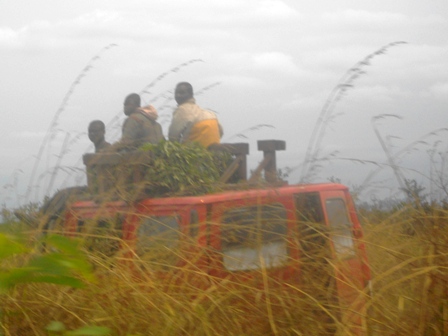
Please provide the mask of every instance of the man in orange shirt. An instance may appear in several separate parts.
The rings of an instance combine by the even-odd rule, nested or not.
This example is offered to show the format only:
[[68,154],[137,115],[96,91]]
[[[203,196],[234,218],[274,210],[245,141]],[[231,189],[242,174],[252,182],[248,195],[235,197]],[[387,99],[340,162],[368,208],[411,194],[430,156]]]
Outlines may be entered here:
[[219,143],[222,136],[222,128],[218,121],[217,116],[213,112],[203,109],[197,105],[193,95],[193,89],[191,84],[187,82],[182,82],[177,84],[175,91],[175,100],[179,104],[173,114],[173,118],[169,130],[168,137],[170,141],[177,141],[182,143],[193,142],[197,142],[206,148]]

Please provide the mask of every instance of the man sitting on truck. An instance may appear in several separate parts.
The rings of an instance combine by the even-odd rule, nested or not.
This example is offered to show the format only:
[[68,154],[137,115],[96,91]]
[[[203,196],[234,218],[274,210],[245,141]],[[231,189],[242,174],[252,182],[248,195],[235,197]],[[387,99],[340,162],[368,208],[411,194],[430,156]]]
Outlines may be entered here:
[[[43,230],[47,230],[55,220],[62,216],[69,202],[74,199],[81,199],[88,191],[87,186],[74,186],[57,191],[51,198],[46,199],[36,214],[30,214],[20,210],[15,211],[14,213],[17,218],[30,225],[36,227],[41,224]],[[111,144],[105,141],[105,124],[100,120],[94,120],[88,124],[88,137],[95,147],[95,153],[101,152],[110,148]]]
[[175,99],[179,106],[174,110],[171,124],[169,128],[169,133],[168,137],[170,141],[177,141],[183,143],[192,142],[196,142],[207,148],[215,144],[219,144],[222,133],[222,128],[218,121],[216,114],[210,111],[203,109],[197,105],[193,95],[193,89],[191,84],[187,82],[182,82],[177,84],[175,91]]
[[89,124],[88,129],[88,136],[90,140],[91,140],[95,147],[95,153],[97,153],[106,149],[112,145],[109,142],[105,141],[105,124],[100,120],[94,120]]
[[122,129],[122,137],[119,142],[112,145],[108,151],[131,150],[136,149],[144,143],[148,143],[156,144],[165,139],[162,132],[162,127],[156,120],[158,116],[156,109],[151,105],[142,108],[140,107],[141,101],[140,97],[137,93],[132,93],[125,98],[124,105],[124,114],[129,117],[124,122]]

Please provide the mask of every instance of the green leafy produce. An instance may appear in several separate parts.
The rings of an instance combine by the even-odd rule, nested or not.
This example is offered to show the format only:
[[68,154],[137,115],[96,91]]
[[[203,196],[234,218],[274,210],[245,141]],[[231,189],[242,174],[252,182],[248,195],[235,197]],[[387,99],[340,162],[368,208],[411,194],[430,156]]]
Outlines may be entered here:
[[194,195],[213,192],[219,189],[218,179],[225,170],[231,159],[230,153],[212,152],[195,143],[184,144],[166,141],[156,145],[150,144],[146,144],[140,149],[152,152],[154,158],[152,164],[146,171],[145,179],[147,182],[147,193],[153,196],[173,195],[177,194],[188,195]]

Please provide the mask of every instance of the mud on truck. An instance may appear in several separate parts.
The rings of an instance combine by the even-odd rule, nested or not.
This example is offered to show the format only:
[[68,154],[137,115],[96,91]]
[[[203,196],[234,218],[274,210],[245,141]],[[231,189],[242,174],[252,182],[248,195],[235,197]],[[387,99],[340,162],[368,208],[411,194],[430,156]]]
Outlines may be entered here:
[[151,168],[153,160],[151,152],[85,154],[83,158],[87,173],[89,195],[71,201],[65,212],[62,229],[66,235],[100,237],[106,230],[113,241],[108,248],[136,273],[149,272],[153,277],[175,279],[206,290],[210,285],[224,280],[237,286],[266,286],[268,278],[271,286],[279,286],[291,291],[292,295],[307,296],[322,303],[323,314],[335,324],[334,331],[344,329],[355,335],[364,335],[363,311],[370,275],[362,231],[348,187],[335,183],[289,185],[277,177],[276,153],[286,148],[285,142],[277,140],[258,141],[258,150],[263,151],[263,160],[249,177],[247,167],[248,143],[220,144],[218,149],[230,153],[233,160],[217,182],[223,187],[218,192],[192,196],[172,195],[161,197],[152,197],[144,172]]

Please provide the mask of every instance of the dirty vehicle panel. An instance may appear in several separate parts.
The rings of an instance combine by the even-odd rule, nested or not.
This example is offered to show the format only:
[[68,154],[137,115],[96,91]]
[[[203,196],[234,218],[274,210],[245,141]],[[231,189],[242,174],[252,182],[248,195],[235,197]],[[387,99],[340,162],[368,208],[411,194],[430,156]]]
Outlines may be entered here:
[[[314,275],[314,282],[322,281],[325,286],[334,286],[335,296],[341,306],[357,310],[363,305],[357,298],[370,279],[364,244],[360,243],[362,232],[347,188],[337,184],[287,186],[270,189],[257,189],[242,191],[231,191],[203,196],[147,199],[138,203],[131,208],[120,202],[116,202],[99,206],[92,202],[81,202],[73,204],[67,216],[66,231],[73,233],[84,230],[78,224],[96,218],[103,221],[121,219],[122,232],[121,255],[126,259],[133,259],[137,269],[141,271],[149,271],[160,276],[167,272],[175,272],[181,268],[184,273],[183,281],[188,279],[188,268],[216,278],[226,279],[236,284],[249,282],[253,285],[263,286],[263,280],[260,274],[262,269],[280,285],[316,286],[316,283],[309,283],[309,274]],[[328,263],[330,259],[334,269],[328,274]],[[314,266],[307,267],[306,260],[312,260]]]

